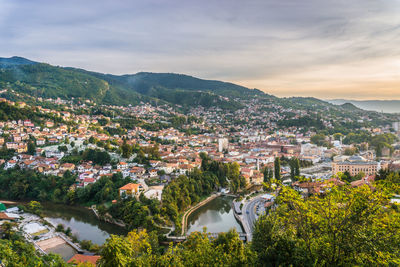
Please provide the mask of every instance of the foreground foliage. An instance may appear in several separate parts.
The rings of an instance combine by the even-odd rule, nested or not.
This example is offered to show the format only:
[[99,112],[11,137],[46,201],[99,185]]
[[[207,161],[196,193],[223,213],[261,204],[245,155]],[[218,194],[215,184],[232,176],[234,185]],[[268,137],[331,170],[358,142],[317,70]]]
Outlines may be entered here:
[[101,254],[100,266],[198,266],[250,266],[254,265],[253,254],[248,247],[245,246],[235,231],[232,230],[226,233],[220,234],[218,238],[210,240],[206,233],[195,232],[188,237],[187,241],[176,246],[169,246],[163,254],[157,253],[151,238],[145,231],[139,232],[130,232],[127,237],[112,236],[108,241],[104,247]]
[[[284,186],[276,200],[277,207],[258,220],[255,226],[252,244],[243,244],[235,230],[220,234],[217,238],[209,238],[206,233],[195,232],[188,236],[186,241],[175,246],[171,244],[167,247],[161,247],[156,232],[151,232],[134,230],[125,237],[112,235],[106,242],[101,250],[100,266],[398,266],[400,262],[400,215],[396,204],[390,204],[388,184],[398,183],[392,176],[398,177],[398,173],[385,175],[377,184],[375,191],[367,186],[352,188],[348,186],[333,187],[324,195],[316,195],[303,199],[296,191]],[[7,227],[3,233],[4,240],[0,240],[0,259],[8,266],[65,266],[59,258],[52,256],[40,257],[34,253],[33,247],[13,237]],[[148,203],[150,210],[152,205]]]
[[292,189],[284,188],[277,200],[278,207],[275,211],[263,217],[256,223],[252,248],[258,255],[258,261],[260,265],[275,266],[317,266],[396,265],[400,265],[400,217],[396,209],[390,206],[387,196],[380,191],[374,192],[367,186],[354,189],[347,187],[335,187],[324,196],[313,196],[305,200],[301,198],[299,194]]

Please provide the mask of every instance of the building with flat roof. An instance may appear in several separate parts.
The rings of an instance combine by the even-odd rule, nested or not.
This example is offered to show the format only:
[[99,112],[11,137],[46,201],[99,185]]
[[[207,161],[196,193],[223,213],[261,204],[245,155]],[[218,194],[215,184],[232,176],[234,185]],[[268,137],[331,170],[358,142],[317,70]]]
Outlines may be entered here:
[[335,175],[340,172],[344,173],[346,171],[350,173],[350,175],[354,176],[362,172],[366,175],[375,175],[379,169],[380,166],[378,162],[374,161],[370,161],[360,156],[356,155],[348,158],[347,160],[343,161],[336,162],[332,162],[332,174]]

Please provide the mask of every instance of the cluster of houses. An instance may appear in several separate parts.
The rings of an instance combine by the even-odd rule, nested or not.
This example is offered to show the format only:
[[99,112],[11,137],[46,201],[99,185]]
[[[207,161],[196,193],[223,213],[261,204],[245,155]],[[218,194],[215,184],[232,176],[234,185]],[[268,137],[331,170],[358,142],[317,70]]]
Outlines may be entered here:
[[[121,126],[113,118],[99,115],[78,114],[73,110],[94,104],[90,102],[75,104],[59,100],[42,100],[63,106],[61,110],[57,110],[35,106],[38,112],[62,118],[56,123],[50,119],[38,125],[29,120],[0,122],[0,146],[15,150],[16,154],[12,159],[0,162],[5,164],[3,168],[8,169],[16,166],[33,169],[41,173],[61,176],[66,171],[71,171],[79,177],[78,185],[83,187],[95,182],[102,176],[121,173],[123,177],[129,177],[133,180],[154,181],[148,183],[161,185],[167,183],[176,176],[181,175],[201,166],[200,152],[206,152],[212,159],[226,163],[239,162],[241,173],[249,184],[259,184],[263,181],[262,168],[266,166],[272,168],[275,157],[297,158],[317,164],[327,159],[333,158],[332,175],[348,170],[352,175],[362,171],[367,175],[371,175],[387,165],[373,161],[374,155],[365,154],[366,161],[339,160],[335,155],[342,155],[347,146],[336,140],[327,140],[334,145],[328,148],[311,144],[310,139],[314,133],[310,131],[299,131],[300,126],[277,130],[276,119],[285,118],[283,114],[292,113],[295,118],[307,115],[304,110],[295,110],[274,104],[268,105],[272,112],[264,112],[265,105],[255,100],[249,100],[245,108],[235,111],[224,111],[217,108],[205,109],[201,107],[194,107],[189,114],[203,119],[184,126],[199,129],[199,134],[187,134],[171,127],[153,131],[138,127],[126,128],[124,136],[106,134],[105,128],[117,128]],[[115,153],[118,164],[99,166],[91,162],[71,163],[63,163],[62,158],[71,152],[71,148],[67,151],[52,149],[66,141],[80,143],[75,148],[79,150],[83,143],[91,138],[104,142],[112,142],[111,146],[115,151],[123,142],[144,147],[154,145],[154,140],[159,141],[159,160],[151,160],[148,166],[132,162],[133,158],[125,159]],[[145,123],[161,122],[168,126],[168,116],[186,116],[178,113],[168,106],[153,106],[142,103],[142,105],[121,107],[111,106],[102,106],[110,111],[118,110],[124,114],[134,115]],[[37,147],[35,155],[28,155],[28,143],[34,140]],[[22,102],[15,103],[4,99],[0,100],[19,107],[27,106]],[[282,167],[283,176],[288,175],[288,167]],[[322,121],[326,127],[332,127],[327,119]],[[246,122],[241,124],[233,123],[233,120]],[[97,149],[104,149],[93,144],[88,144]],[[98,124],[101,119],[107,124]],[[368,117],[360,119],[368,121]],[[261,123],[268,127],[260,127]],[[386,128],[380,132],[387,132]],[[381,133],[375,129],[376,134]]]
[[[331,178],[323,181],[308,181],[304,182],[298,181],[292,183],[292,187],[299,192],[305,197],[315,194],[323,194],[330,190],[333,186],[342,186],[346,183],[337,178]],[[361,178],[361,179],[351,182],[351,187],[357,187],[361,186],[366,185],[373,189],[372,184],[375,178],[375,175],[370,175]]]

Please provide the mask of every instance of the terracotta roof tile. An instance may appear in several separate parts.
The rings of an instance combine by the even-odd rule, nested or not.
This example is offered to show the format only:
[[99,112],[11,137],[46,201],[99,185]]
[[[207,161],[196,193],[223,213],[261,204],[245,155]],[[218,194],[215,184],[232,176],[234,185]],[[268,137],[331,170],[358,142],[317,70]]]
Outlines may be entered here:
[[75,254],[67,263],[76,263],[74,264],[83,263],[90,263],[94,265],[96,265],[96,263],[100,258],[100,256],[92,255]]

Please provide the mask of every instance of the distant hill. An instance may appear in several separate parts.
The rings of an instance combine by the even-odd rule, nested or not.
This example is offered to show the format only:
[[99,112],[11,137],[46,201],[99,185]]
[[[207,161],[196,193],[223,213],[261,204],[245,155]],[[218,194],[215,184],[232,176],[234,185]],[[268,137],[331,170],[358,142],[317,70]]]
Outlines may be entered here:
[[353,111],[360,110],[362,110],[354,105],[354,104],[346,102],[347,103],[345,103],[341,105],[340,106],[345,109]]
[[183,74],[140,72],[135,74],[115,75],[99,73],[71,67],[62,67],[36,62],[20,57],[13,57],[9,58],[0,58],[0,89],[7,88],[22,93],[37,97],[71,99],[89,99],[99,104],[126,105],[130,104],[135,105],[141,102],[162,103],[167,103],[185,108],[201,106],[208,108],[213,107],[229,110],[237,110],[245,105],[244,100],[250,100],[257,99],[265,103],[271,104],[275,103],[290,109],[316,110],[333,112],[337,114],[347,113],[351,116],[357,116],[364,111],[348,104],[341,106],[335,105],[316,98],[306,97],[279,98],[265,93],[257,89],[253,89],[227,82],[201,79]]
[[0,58],[0,66],[3,68],[7,68],[22,65],[30,65],[37,64],[37,62],[32,61],[22,57],[13,56],[15,57],[7,58]]
[[182,74],[168,73],[159,73],[141,72],[136,74],[122,75],[121,76],[106,74],[90,72],[80,69],[76,69],[68,68],[73,70],[89,74],[106,81],[110,84],[124,90],[132,91],[151,98],[185,106],[196,105],[200,105],[206,107],[217,106],[221,108],[234,109],[241,107],[241,104],[234,99],[237,98],[250,98],[256,96],[268,97],[269,96],[257,89],[251,89],[231,83],[212,80],[205,80]]
[[327,102],[338,105],[342,105],[346,103],[350,103],[359,108],[366,110],[381,112],[390,113],[400,113],[400,100],[351,100],[339,99],[335,99],[333,100],[327,100]]
[[19,57],[0,58],[0,87],[7,87],[17,91],[40,97],[58,97],[66,99],[77,98],[90,99],[99,103],[120,105],[137,104],[141,101],[159,101],[188,107],[200,105],[207,107],[215,106],[225,109],[236,109],[242,106],[235,98],[250,98],[256,96],[269,96],[260,91],[229,83],[217,81],[199,79],[188,75],[168,73],[147,73],[143,72],[129,75],[114,75],[92,72],[80,69],[59,67],[32,61]]

